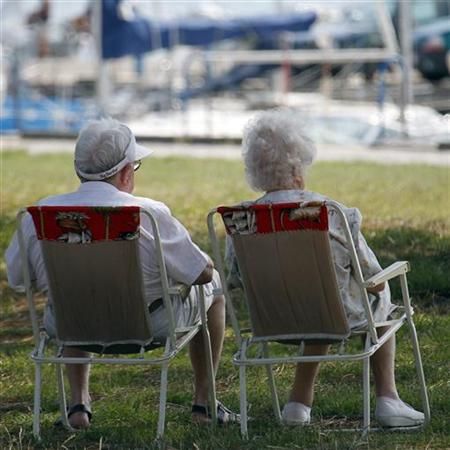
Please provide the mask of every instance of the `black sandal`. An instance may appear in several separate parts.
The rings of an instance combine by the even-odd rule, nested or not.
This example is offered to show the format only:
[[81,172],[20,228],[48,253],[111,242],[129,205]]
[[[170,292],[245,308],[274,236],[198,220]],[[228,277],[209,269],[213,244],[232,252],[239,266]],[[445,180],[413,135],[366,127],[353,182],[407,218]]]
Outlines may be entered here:
[[90,424],[92,417],[92,412],[89,406],[88,406],[84,404],[76,404],[69,408],[67,413],[67,417],[70,418],[74,413],[81,412],[87,414]]
[[[224,405],[221,402],[217,401],[217,423],[220,425],[224,425],[232,423],[240,424],[240,415],[233,412]],[[206,417],[211,418],[211,414],[210,414],[208,406],[198,405],[194,404],[192,407],[192,413],[195,414],[202,415]]]
[[[67,418],[69,418],[74,414],[78,412],[81,412],[87,414],[89,422],[90,423],[91,423],[92,417],[92,412],[89,406],[88,406],[84,404],[76,404],[71,407],[67,407]],[[54,426],[59,427],[63,426],[64,425],[64,421],[62,417],[60,417],[54,422]]]

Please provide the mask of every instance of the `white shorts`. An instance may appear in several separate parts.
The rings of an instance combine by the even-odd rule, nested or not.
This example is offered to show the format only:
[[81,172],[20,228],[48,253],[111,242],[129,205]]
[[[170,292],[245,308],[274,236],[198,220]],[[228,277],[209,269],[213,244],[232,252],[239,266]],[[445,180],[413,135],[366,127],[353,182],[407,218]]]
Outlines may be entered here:
[[[200,321],[200,309],[196,286],[193,286],[188,297],[183,300],[181,297],[174,297],[172,303],[176,327],[184,327],[194,325]],[[165,337],[168,333],[168,322],[164,305],[163,305],[150,314],[150,322],[152,333],[155,337]],[[222,294],[220,279],[218,272],[214,270],[213,278],[211,282],[204,285],[205,306],[206,312],[211,307],[214,296]]]

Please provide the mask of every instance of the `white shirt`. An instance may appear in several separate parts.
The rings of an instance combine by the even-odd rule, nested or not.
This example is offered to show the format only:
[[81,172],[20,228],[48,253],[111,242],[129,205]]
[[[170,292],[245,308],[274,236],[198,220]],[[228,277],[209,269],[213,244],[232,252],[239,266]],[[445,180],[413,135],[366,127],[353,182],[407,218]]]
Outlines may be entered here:
[[[207,265],[208,258],[191,239],[187,230],[179,221],[172,216],[168,207],[163,203],[142,197],[137,197],[119,190],[111,184],[104,182],[91,181],[81,184],[78,190],[71,193],[49,197],[40,201],[38,205],[53,206],[138,206],[151,212],[158,223],[169,281],[179,282],[190,285],[195,281]],[[146,216],[142,215],[141,220],[140,253],[143,275],[144,288],[146,297],[149,302],[162,296],[162,289],[156,256],[154,248],[154,239],[150,222]],[[37,289],[48,294],[47,279],[39,245],[31,217],[28,213],[23,220],[22,225],[31,271],[32,280],[35,284]],[[11,287],[17,289],[23,289],[24,282],[22,272],[22,265],[16,232],[5,254],[8,280]]]

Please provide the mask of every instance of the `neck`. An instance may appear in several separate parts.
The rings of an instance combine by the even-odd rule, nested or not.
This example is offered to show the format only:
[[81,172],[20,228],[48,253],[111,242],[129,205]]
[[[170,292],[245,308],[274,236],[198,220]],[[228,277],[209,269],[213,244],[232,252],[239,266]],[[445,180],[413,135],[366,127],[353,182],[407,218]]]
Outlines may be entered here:
[[269,192],[273,192],[285,190],[304,190],[305,188],[305,183],[303,177],[297,177],[288,183],[284,185],[267,191],[269,194]]

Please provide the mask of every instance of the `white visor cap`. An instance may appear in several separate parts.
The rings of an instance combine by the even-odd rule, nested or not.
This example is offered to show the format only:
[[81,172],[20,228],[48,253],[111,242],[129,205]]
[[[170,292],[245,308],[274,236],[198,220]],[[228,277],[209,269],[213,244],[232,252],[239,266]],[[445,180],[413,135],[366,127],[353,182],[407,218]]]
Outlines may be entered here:
[[97,173],[88,173],[83,171],[78,168],[75,160],[75,169],[78,175],[84,179],[90,181],[100,181],[104,180],[113,176],[125,167],[126,165],[145,158],[151,155],[154,151],[145,147],[141,145],[137,144],[134,134],[130,131],[131,139],[125,150],[125,156],[121,161],[111,168],[103,172]]

